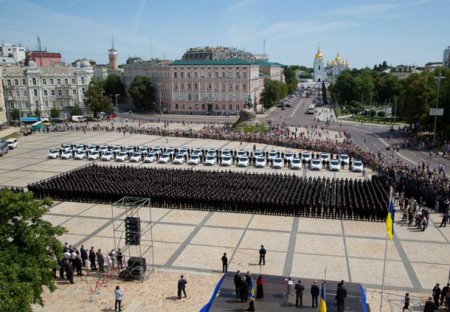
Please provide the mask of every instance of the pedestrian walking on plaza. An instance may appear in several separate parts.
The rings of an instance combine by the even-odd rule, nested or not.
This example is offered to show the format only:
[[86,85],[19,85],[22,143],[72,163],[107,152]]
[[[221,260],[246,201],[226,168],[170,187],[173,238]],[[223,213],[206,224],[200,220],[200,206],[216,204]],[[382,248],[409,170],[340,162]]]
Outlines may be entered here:
[[119,248],[117,252],[116,259],[117,257],[117,264],[119,269],[123,269],[123,255],[120,248]]
[[450,289],[450,283],[446,283],[448,284],[442,288],[440,301],[440,305],[444,305],[444,302]]
[[117,285],[115,289],[115,311],[122,311],[121,306],[121,304],[123,296],[123,292],[121,288]]
[[234,282],[236,294],[236,298],[239,299],[241,294],[242,282],[240,275],[240,271],[239,270],[235,273],[234,278]]
[[89,258],[91,269],[92,270],[94,271],[97,270],[96,263],[96,255],[94,249],[94,247],[92,246],[89,252]]
[[265,250],[264,245],[261,245],[261,247],[259,251],[259,265],[263,264],[264,265],[265,265],[265,261],[266,249]]
[[446,227],[447,221],[448,223],[449,215],[449,211],[445,211],[443,214],[442,219],[442,223],[441,221],[440,227]]
[[222,261],[223,274],[224,273],[228,272],[227,271],[228,257],[227,259],[226,253],[224,253],[221,259]]
[[344,285],[344,281],[343,280],[338,284],[336,296],[337,306],[337,311],[339,312],[343,312],[345,307],[345,298],[347,297],[347,293],[346,289]]
[[402,309],[402,312],[408,311],[409,312],[410,312],[409,306],[410,304],[410,300],[409,293],[406,293],[405,296],[404,301],[404,305]]
[[435,308],[435,306],[432,300],[432,296],[431,298],[430,296],[425,304],[424,308],[424,312],[434,312]]
[[311,287],[312,305],[313,309],[314,307],[318,307],[318,298],[320,291],[320,289],[318,285],[317,286],[317,281],[314,281],[312,286]]
[[182,274],[178,282],[178,299],[181,299],[181,293],[183,292],[185,298],[187,298],[186,291],[186,286],[187,282],[183,275]]
[[64,260],[64,266],[66,274],[67,279],[69,280],[71,284],[74,284],[73,277],[73,271],[72,266],[69,261],[70,260]]
[[263,275],[259,275],[256,281],[257,288],[256,297],[257,299],[261,299],[264,298],[264,292],[263,288],[264,286],[264,282],[262,276]]
[[99,266],[99,270],[100,272],[104,272],[104,257],[101,251],[101,249],[98,250],[96,255]]
[[300,307],[303,307],[303,296],[304,286],[305,285],[301,284],[301,280],[298,280],[298,282],[295,286],[296,294],[296,307],[299,306],[299,301],[300,303]]
[[434,301],[434,304],[436,309],[439,309],[439,300],[441,295],[441,291],[439,283],[438,282],[434,288],[433,287],[432,293]]
[[82,245],[80,249],[81,258],[82,262],[82,266],[85,267],[86,267],[86,260],[88,259],[88,255],[87,251],[84,247],[84,245]]

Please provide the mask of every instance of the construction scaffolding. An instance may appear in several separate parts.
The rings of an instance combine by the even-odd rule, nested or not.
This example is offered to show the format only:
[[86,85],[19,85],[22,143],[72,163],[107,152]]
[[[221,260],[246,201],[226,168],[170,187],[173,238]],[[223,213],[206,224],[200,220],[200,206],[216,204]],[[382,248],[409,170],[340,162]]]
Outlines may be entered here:
[[[148,278],[150,272],[154,271],[154,246],[152,228],[152,210],[150,198],[134,197],[126,196],[111,205],[111,212],[113,223],[113,229],[114,247],[117,253],[118,249],[120,248],[125,259],[125,262],[132,257],[145,258],[145,262],[144,262],[146,269],[141,269],[139,273],[139,280],[143,281]],[[127,218],[139,218],[140,222],[140,243],[135,245],[129,244],[126,243],[126,223]]]

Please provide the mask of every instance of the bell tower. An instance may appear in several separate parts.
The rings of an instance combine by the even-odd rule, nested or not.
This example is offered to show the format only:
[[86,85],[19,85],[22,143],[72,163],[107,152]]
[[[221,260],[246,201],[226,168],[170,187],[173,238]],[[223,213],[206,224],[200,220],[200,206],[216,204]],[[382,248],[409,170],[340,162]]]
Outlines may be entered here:
[[109,69],[112,70],[117,70],[118,68],[118,62],[117,57],[118,59],[118,53],[116,49],[114,47],[114,41],[112,38],[112,45],[108,52],[109,60]]
[[324,65],[322,51],[321,53],[320,49],[319,47],[315,56],[314,65],[314,77],[313,75],[314,82],[321,82],[323,81],[325,77],[324,72]]

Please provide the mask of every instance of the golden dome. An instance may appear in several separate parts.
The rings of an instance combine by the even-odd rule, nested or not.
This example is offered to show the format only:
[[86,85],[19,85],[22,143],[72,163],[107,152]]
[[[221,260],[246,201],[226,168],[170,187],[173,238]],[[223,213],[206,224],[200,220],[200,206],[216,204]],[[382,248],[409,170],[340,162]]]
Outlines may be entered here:
[[321,58],[323,58],[322,51],[321,53],[320,49],[319,47],[315,56],[316,59]]
[[341,59],[338,51],[336,58],[335,59],[336,62],[339,62]]

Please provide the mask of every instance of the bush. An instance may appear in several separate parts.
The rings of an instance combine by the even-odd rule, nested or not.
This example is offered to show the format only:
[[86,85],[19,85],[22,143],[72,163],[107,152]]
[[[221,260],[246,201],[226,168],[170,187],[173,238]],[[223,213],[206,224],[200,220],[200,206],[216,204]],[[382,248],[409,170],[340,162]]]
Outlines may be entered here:
[[378,111],[377,115],[378,117],[382,117],[382,118],[386,116],[384,115],[386,115],[384,111]]
[[374,110],[370,110],[369,112],[369,116],[372,117],[374,117],[376,115],[376,111]]
[[52,108],[50,112],[50,117],[53,118],[58,118],[60,115],[60,111],[58,109],[54,108]]

